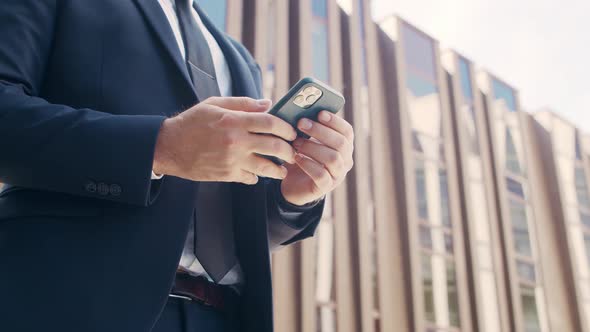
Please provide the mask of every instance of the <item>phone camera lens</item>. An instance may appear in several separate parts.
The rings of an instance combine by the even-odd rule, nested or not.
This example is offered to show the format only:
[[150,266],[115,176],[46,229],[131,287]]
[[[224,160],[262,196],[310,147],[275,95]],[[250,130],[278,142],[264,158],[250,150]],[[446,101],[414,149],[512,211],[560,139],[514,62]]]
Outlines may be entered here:
[[304,103],[305,100],[303,96],[300,95],[298,96],[294,99],[295,104],[300,105],[303,103]]
[[312,86],[308,86],[310,87],[306,87],[303,91],[303,93],[307,95],[312,94],[314,93],[316,89]]
[[309,95],[306,99],[306,102],[311,105],[312,104],[316,102],[317,100],[317,96],[313,95]]

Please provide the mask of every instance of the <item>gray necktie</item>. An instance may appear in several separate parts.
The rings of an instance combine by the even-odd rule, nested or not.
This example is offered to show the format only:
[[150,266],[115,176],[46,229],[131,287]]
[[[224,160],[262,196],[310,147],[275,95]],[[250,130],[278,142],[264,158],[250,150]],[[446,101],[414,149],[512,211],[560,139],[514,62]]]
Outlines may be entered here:
[[[230,270],[237,265],[233,232],[233,223],[230,184],[215,182],[201,182],[199,186],[194,221],[195,255],[210,277],[216,282],[220,282]],[[199,100],[202,101],[212,96],[220,96],[219,88],[216,78],[214,63],[206,40],[192,13],[193,9],[188,0],[176,0],[176,9],[185,45],[187,66]]]

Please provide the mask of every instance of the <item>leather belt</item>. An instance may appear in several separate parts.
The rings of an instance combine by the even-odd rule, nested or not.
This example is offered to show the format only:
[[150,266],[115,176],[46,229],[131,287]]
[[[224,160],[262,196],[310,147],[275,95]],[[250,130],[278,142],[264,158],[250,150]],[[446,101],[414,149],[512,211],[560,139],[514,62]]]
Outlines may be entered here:
[[203,277],[198,277],[192,276],[186,273],[178,272],[177,271],[174,285],[171,292],[171,296],[178,295],[185,297],[218,310],[225,310],[225,298],[232,290],[227,286],[218,285],[210,281]]

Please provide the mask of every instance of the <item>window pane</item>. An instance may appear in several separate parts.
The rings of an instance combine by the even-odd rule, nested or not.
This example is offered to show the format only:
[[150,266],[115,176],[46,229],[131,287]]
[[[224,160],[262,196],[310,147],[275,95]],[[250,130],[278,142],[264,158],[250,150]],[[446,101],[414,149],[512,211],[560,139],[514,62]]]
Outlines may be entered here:
[[528,233],[527,215],[525,205],[522,203],[511,199],[509,200],[510,208],[510,216],[512,225],[514,229],[519,230],[523,230]]
[[443,225],[450,228],[451,224],[449,206],[448,182],[446,170],[440,168],[439,173],[439,183],[440,191],[441,213],[441,220]]
[[453,239],[452,235],[448,234],[445,234],[444,237],[445,246],[445,250],[447,254],[453,254]]
[[416,167],[415,171],[416,181],[416,188],[418,207],[418,214],[420,218],[424,220],[428,220],[429,215],[428,210],[428,206],[426,188],[426,183],[424,166],[424,162],[420,160],[416,160]]
[[511,111],[516,111],[516,104],[514,95],[514,91],[509,87],[503,83],[494,79],[492,80],[493,90],[496,100],[502,100],[507,108]]
[[519,182],[510,178],[506,178],[507,189],[512,193],[522,198],[523,199],[525,199],[524,189],[522,184]]
[[451,261],[447,261],[447,268],[446,272],[447,276],[447,290],[448,298],[449,314],[449,318],[451,326],[458,327],[460,326],[459,314],[458,295],[456,277],[455,264]]
[[227,3],[227,1],[221,0],[210,1],[204,0],[197,0],[197,2],[201,8],[218,28],[224,31],[226,30]]
[[590,215],[587,214],[583,212],[580,212],[580,221],[581,221],[583,225],[590,227]]
[[524,327],[526,332],[541,332],[536,301],[535,292],[533,288],[521,285],[520,287],[523,317],[525,326]]
[[326,0],[312,0],[313,14],[312,39],[313,73],[317,78],[325,82],[329,82],[329,56],[328,33],[327,11],[326,6]]
[[423,283],[425,319],[433,324],[435,321],[435,315],[434,300],[433,291],[432,272],[432,268],[431,257],[423,252],[422,257],[422,283]]
[[420,239],[420,243],[422,247],[423,248],[432,250],[433,246],[432,236],[430,228],[426,226],[420,224],[419,229]]
[[586,252],[586,257],[588,261],[589,267],[590,265],[590,235],[586,234],[584,234],[584,240]]
[[576,166],[575,171],[575,182],[578,204],[585,207],[590,207],[590,199],[588,196],[588,189],[584,170],[582,166]]
[[469,66],[465,59],[461,58],[459,60],[459,68],[461,88],[464,98],[470,101],[473,99],[472,82],[470,73]]
[[528,232],[520,230],[513,230],[514,243],[515,251],[520,254],[524,256],[531,257],[532,259],[532,251],[530,243],[530,239],[528,233]]
[[404,25],[402,28],[402,34],[404,43],[405,59],[406,63],[410,70],[414,71],[426,81],[435,82],[436,80],[436,74],[434,58],[434,47],[432,41],[424,35],[408,25]]
[[536,277],[534,264],[526,262],[521,261],[517,261],[517,268],[519,276],[523,279],[529,281],[534,282],[536,281]]
[[521,169],[520,162],[518,158],[518,154],[516,148],[510,129],[506,128],[506,168],[510,171],[516,174],[521,174]]

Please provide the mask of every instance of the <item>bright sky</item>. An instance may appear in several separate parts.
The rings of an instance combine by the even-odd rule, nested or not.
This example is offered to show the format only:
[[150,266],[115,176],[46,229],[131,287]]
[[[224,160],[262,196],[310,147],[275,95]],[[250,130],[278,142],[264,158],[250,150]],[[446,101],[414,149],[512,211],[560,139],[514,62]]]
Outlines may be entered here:
[[523,108],[530,111],[548,107],[576,124],[590,135],[590,0],[373,0],[373,12],[376,19],[395,12],[440,41],[442,48],[452,48],[474,61],[478,66],[490,71],[519,89]]

